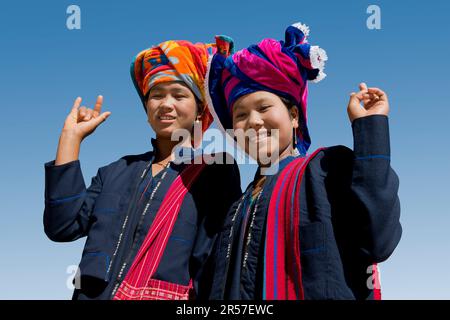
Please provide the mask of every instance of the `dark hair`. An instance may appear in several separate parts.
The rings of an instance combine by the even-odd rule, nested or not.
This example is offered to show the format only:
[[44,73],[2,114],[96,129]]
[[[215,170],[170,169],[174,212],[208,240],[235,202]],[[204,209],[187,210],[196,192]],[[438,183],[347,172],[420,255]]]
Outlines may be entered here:
[[194,93],[194,95],[197,107],[197,111],[199,115],[203,114],[204,109],[205,105]]
[[[289,99],[279,96],[279,97],[288,110],[289,112],[292,108],[296,107],[296,103],[293,100]],[[294,137],[292,142],[293,144],[293,148],[295,148],[296,147],[295,142],[296,129],[293,129],[293,135]],[[297,120],[300,127],[300,125],[302,120],[300,114],[301,110],[298,109],[298,118]],[[290,116],[291,118],[291,113]]]
[[283,97],[279,96],[279,97],[283,103],[284,103],[288,110],[292,109],[291,108],[296,106],[296,103],[290,99]]

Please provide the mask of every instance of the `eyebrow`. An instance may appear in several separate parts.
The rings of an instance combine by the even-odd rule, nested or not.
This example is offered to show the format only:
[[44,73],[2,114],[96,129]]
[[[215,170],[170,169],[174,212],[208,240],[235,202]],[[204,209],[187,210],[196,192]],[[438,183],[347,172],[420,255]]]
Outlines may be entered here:
[[162,91],[162,90],[160,87],[156,86],[152,88],[151,88],[149,92],[149,94],[156,92],[158,92]]
[[[256,105],[261,104],[265,102],[266,103],[268,103],[268,99],[265,97],[262,97],[258,98],[252,103]],[[236,102],[233,106],[233,109],[236,110],[242,108],[242,104],[236,104]]]
[[190,89],[187,88],[176,88],[169,90],[177,93],[187,93],[187,91],[185,91]]
[[149,93],[153,93],[156,92],[161,93],[159,92],[164,92],[169,91],[167,92],[182,93],[186,93],[186,90],[190,90],[187,88],[175,88],[167,89],[160,87],[156,86],[150,90]]

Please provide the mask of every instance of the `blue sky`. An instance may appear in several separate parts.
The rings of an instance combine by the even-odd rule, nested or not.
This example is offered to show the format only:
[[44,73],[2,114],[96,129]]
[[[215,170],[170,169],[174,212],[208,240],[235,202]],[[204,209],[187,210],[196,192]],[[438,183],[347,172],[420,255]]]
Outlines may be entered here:
[[[391,258],[381,265],[383,296],[387,299],[450,299],[450,293],[450,234],[450,211],[448,207],[450,170],[449,129],[450,109],[448,16],[450,3],[446,1],[293,1],[144,1],[68,1],[12,2],[2,3],[0,13],[0,102],[3,118],[1,123],[0,212],[2,218],[0,238],[0,299],[69,299],[73,292],[66,287],[69,265],[78,265],[85,239],[70,243],[52,243],[43,233],[42,218],[44,203],[44,163],[54,159],[59,135],[65,118],[75,98],[81,95],[88,106],[93,104],[98,93],[105,96],[104,109],[112,111],[111,117],[83,143],[80,159],[87,186],[97,169],[127,154],[141,153],[149,150],[152,133],[129,76],[129,65],[133,56],[141,50],[168,39],[184,39],[207,42],[212,41],[215,34],[226,34],[234,38],[238,50],[269,36],[281,40],[288,24],[300,21],[311,27],[309,42],[321,46],[327,51],[329,58],[326,68],[327,78],[320,83],[310,85],[309,108],[309,124],[312,141],[312,148],[341,144],[353,147],[352,134],[346,111],[349,92],[357,90],[358,82],[365,81],[370,86],[378,86],[389,94],[391,109],[390,118],[392,165],[400,177],[401,220],[404,231],[402,240]],[[71,3],[81,7],[81,30],[68,30],[66,26],[66,9]],[[370,30],[366,27],[367,7],[376,3],[381,9],[381,30]],[[244,188],[251,180],[255,166],[240,166]]]

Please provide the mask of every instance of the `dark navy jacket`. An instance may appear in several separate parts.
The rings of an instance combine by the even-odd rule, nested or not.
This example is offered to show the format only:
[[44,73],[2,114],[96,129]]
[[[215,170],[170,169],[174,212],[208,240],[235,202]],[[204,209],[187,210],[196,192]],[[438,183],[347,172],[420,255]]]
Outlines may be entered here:
[[[162,177],[162,172],[152,178],[151,173],[141,177],[144,169],[152,159],[153,151],[139,155],[125,156],[119,160],[99,169],[90,186],[86,189],[78,160],[62,165],[55,166],[53,161],[45,164],[45,199],[44,226],[45,232],[51,240],[59,242],[68,242],[87,236],[86,242],[79,267],[81,275],[81,287],[75,290],[73,299],[111,299],[117,287],[126,274],[151,225],[157,211],[165,195],[171,184],[185,165],[171,163],[166,175],[155,195],[145,216],[142,216],[142,207],[137,206],[137,199],[144,192],[143,187],[150,182],[150,186],[144,195],[148,198],[157,183]],[[191,277],[194,281],[194,286],[197,297],[201,299],[208,296],[211,282],[211,274],[202,270],[209,270],[206,266],[213,244],[222,225],[227,211],[231,205],[241,194],[239,172],[236,164],[214,164],[207,165],[185,197],[172,233],[154,278],[187,286]]]
[[[299,228],[302,275],[305,299],[370,299],[373,291],[368,288],[367,281],[371,275],[367,268],[373,264],[384,261],[391,255],[400,240],[402,229],[399,221],[400,209],[398,194],[399,181],[397,176],[390,166],[390,150],[388,120],[387,116],[376,115],[357,119],[352,124],[354,139],[354,150],[341,146],[330,147],[318,153],[307,166],[301,187],[300,198],[300,223]],[[262,298],[265,227],[270,197],[279,173],[295,157],[289,157],[280,161],[278,175],[267,176],[255,216],[246,265],[242,267],[244,240],[235,234],[239,232],[238,219],[235,220],[233,231],[231,219],[235,212],[239,201],[234,204],[230,210],[215,250],[215,274],[210,299],[245,299],[258,300]],[[234,234],[232,248],[227,260],[227,251],[229,247],[230,231]],[[250,185],[246,192],[251,192],[254,186]]]

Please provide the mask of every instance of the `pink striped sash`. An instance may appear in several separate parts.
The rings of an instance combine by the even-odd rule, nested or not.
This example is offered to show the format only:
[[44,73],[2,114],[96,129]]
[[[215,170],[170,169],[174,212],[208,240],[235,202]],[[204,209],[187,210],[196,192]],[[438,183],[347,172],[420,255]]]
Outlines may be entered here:
[[[299,237],[300,213],[300,189],[305,170],[308,164],[318,153],[327,148],[320,148],[308,156],[296,159],[286,166],[277,179],[269,204],[266,233],[264,267],[263,300],[304,300],[304,293],[302,281],[302,271],[300,259],[300,241]],[[372,273],[372,277],[374,282],[373,297],[374,300],[381,300],[381,292],[378,268],[377,264],[373,264]]]
[[265,252],[264,273],[263,296],[263,300],[293,300],[304,299],[304,295],[302,283],[302,273],[300,261],[300,244],[298,227],[300,214],[300,188],[304,173],[308,163],[314,156],[325,148],[320,148],[307,157],[298,158],[291,162],[281,173],[277,179],[270,201],[268,213],[266,235]]
[[148,233],[133,262],[125,278],[114,296],[113,300],[133,300],[154,299],[184,300],[189,298],[189,292],[192,287],[192,280],[188,286],[173,284],[158,280],[152,278],[159,265],[161,259],[172,231],[184,198],[193,183],[199,175],[206,164],[190,165],[184,169],[171,185],[159,209]]

